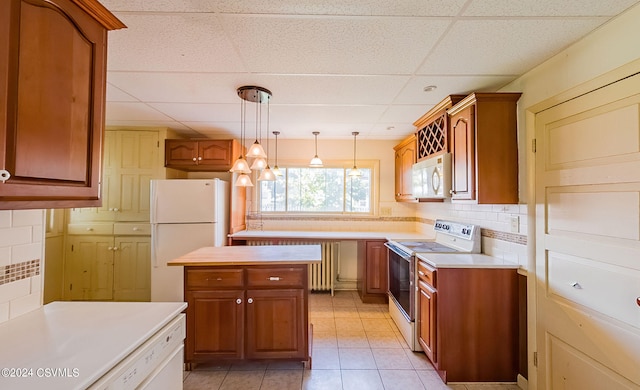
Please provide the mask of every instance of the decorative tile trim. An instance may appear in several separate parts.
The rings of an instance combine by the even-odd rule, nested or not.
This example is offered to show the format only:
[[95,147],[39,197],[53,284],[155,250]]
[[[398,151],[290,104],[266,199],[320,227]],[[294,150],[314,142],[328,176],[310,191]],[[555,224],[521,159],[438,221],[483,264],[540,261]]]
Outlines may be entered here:
[[481,231],[481,236],[484,237],[510,242],[523,245],[527,245],[527,236],[519,234],[497,231],[489,229],[484,229],[484,227]]
[[9,283],[31,277],[36,276],[40,274],[40,259],[37,259],[0,267],[0,285]]

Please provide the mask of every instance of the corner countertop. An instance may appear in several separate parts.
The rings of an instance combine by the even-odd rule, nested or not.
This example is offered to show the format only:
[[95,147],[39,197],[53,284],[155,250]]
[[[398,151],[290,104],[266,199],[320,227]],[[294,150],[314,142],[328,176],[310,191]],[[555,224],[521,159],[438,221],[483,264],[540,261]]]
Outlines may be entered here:
[[[186,308],[186,302],[167,303],[135,302],[52,302],[40,308],[0,324],[0,366],[3,370],[0,380],[0,389],[86,389],[100,378],[168,323]],[[52,377],[44,369],[62,370],[65,375]],[[20,369],[12,377],[7,369]],[[24,374],[20,378],[17,374]]]
[[270,265],[293,264],[307,264],[320,263],[321,259],[321,245],[275,245],[253,246],[238,246],[204,247],[191,252],[168,262],[167,265],[172,266],[200,266],[239,265]]
[[483,254],[445,254],[441,253],[439,254],[419,253],[415,256],[419,259],[426,262],[432,266],[438,268],[491,268],[512,269],[516,269],[520,268],[519,264]]
[[312,231],[308,230],[302,231],[287,231],[275,230],[271,231],[251,230],[245,230],[232,234],[228,236],[235,240],[285,239],[308,240],[403,240],[430,239],[435,237],[434,233],[430,235],[413,231],[406,231],[386,232],[382,231],[378,232],[370,231]]

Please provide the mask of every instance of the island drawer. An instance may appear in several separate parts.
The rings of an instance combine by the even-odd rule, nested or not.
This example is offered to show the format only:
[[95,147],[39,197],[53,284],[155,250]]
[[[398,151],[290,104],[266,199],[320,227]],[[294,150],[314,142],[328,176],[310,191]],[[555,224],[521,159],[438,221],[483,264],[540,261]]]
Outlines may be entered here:
[[218,288],[243,287],[243,269],[204,269],[199,267],[194,269],[186,269],[185,272],[186,279],[185,283],[187,289],[206,288]]
[[418,275],[419,279],[429,284],[435,288],[436,286],[436,269],[430,266],[426,263],[422,261],[418,261]]
[[247,268],[247,285],[251,287],[303,287],[306,268],[304,267],[272,267],[268,268]]

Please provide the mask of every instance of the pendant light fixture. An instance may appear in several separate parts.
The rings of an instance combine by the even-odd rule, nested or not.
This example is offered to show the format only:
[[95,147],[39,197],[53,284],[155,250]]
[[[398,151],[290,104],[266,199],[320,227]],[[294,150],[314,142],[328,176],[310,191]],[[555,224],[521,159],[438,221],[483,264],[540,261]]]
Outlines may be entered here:
[[317,137],[319,134],[318,130],[311,133],[315,136],[315,154],[313,158],[311,160],[309,164],[309,167],[323,167],[323,163],[321,159],[318,157],[317,148]]
[[268,126],[269,122],[269,111],[267,111],[267,135],[266,140],[267,150],[265,162],[266,162],[266,167],[262,170],[260,175],[258,179],[258,181],[275,181],[276,179],[275,173],[272,171],[268,163],[269,147],[269,130]]
[[242,154],[236,161],[230,171],[240,173],[234,185],[247,187],[253,185],[249,176],[251,169],[261,169],[266,167],[266,155],[262,147],[258,141],[258,129],[261,128],[261,104],[264,102],[269,102],[272,95],[269,90],[258,86],[242,86],[237,89],[238,96],[242,99],[241,106],[241,145],[243,150],[246,134],[246,101],[256,103],[256,139],[254,143],[247,153],[247,157],[251,157],[257,160],[262,158],[262,162],[254,162],[250,168],[248,163]]
[[280,131],[272,131],[275,136],[275,164],[273,169],[272,170],[275,176],[282,176],[283,174],[279,168],[278,165],[278,142],[277,140],[280,133]]
[[362,175],[362,172],[357,168],[356,163],[356,138],[358,134],[359,136],[359,132],[352,132],[352,134],[354,138],[354,149],[353,166],[348,175],[348,176],[353,177],[358,177]]

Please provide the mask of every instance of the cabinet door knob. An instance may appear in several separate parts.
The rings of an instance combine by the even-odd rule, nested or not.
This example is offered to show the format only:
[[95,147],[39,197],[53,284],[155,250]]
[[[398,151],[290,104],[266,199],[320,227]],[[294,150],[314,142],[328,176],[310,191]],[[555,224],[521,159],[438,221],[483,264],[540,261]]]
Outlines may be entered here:
[[456,191],[452,189],[450,191],[449,189],[449,194],[451,194],[452,195],[456,193]]
[[113,250],[113,247],[108,247],[107,249],[111,251]]
[[94,229],[90,227],[86,228],[86,231],[93,231]]
[[238,298],[236,301],[237,304],[241,304],[242,303],[242,299]]
[[114,208],[113,211],[117,212],[120,210],[118,208]]
[[139,227],[133,227],[133,229],[131,230],[135,231],[139,231],[140,230]]
[[246,301],[250,304],[252,304],[253,303],[253,299],[251,298],[250,298]]
[[1,171],[0,169],[0,181],[4,182],[3,183],[11,177],[11,174],[6,170],[2,169]]
[[198,157],[198,159],[200,162],[203,158],[202,157]]
[[196,160],[197,162],[197,158],[195,156],[192,160],[195,162]]

